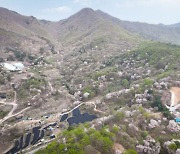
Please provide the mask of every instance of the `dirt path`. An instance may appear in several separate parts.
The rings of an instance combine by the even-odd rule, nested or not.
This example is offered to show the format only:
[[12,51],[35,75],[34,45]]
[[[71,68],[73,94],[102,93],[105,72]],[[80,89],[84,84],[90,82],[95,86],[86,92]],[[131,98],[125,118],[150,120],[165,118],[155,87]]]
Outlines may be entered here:
[[98,112],[103,113],[105,114],[106,113],[102,111],[97,109],[97,107],[95,103],[91,103],[95,106],[94,111]]
[[17,102],[17,94],[15,90],[14,93],[14,101],[12,102],[7,102],[9,103],[5,102],[0,102],[0,103],[4,105],[8,105],[13,106],[11,110],[8,114],[9,115],[7,115],[2,119],[0,121],[0,125],[4,122],[10,118],[18,115],[22,113],[28,109],[29,107],[26,108],[15,114],[13,114],[15,110],[16,110],[18,105]]
[[15,91],[14,93],[14,101],[12,102],[7,102],[9,103],[5,102],[0,102],[1,104],[5,105],[9,105],[13,106],[13,107],[10,112],[9,112],[7,116],[11,116],[14,111],[16,110],[17,106],[16,99],[17,95]]
[[[94,105],[94,111],[102,113],[106,113],[102,111],[97,109],[97,105],[96,107],[97,101],[100,101],[100,98],[94,98],[93,100],[85,102],[83,102],[72,109],[64,113],[60,113],[60,115],[58,112],[51,122],[54,122],[52,121],[56,119],[60,116],[58,115],[62,116],[62,115],[71,113],[73,110],[79,107],[84,104],[87,105]],[[50,141],[48,141],[48,142],[43,145],[42,145],[38,147],[37,147],[31,151],[25,153],[32,154],[41,149],[46,147],[47,145]],[[123,152],[123,147],[120,148]],[[119,147],[120,147],[119,145],[118,149]]]
[[50,87],[52,93],[54,90],[54,88],[53,88],[51,83],[49,81],[48,83]]
[[0,93],[3,93],[12,92],[12,90],[9,90],[5,91],[0,91]]
[[87,102],[86,101],[86,105],[94,105],[94,110],[95,112],[99,112],[104,114],[106,113],[98,109],[97,108],[97,104],[96,106],[97,102],[98,102],[102,99],[100,98],[96,98],[94,99]]
[[74,110],[75,109],[79,107],[84,104],[86,103],[84,102],[80,104],[75,107],[69,111],[64,113],[61,113],[60,116],[65,115],[63,114],[68,114]]
[[102,113],[106,113],[102,111],[97,109],[96,104],[97,101],[100,101],[100,98],[93,98],[95,99],[85,102],[83,102],[72,109],[71,110],[64,113],[61,113],[60,116],[62,116],[62,115],[71,113],[73,110],[79,107],[84,104],[89,105],[94,105],[94,111]]
[[[60,113],[60,114],[58,113],[53,117],[51,121],[49,121],[49,123],[57,120],[57,117],[59,120],[59,116],[63,116],[62,115],[71,113],[73,110],[79,107],[84,104],[87,105],[93,105],[94,107],[94,111],[102,113],[106,113],[100,110],[98,110],[96,105],[99,100],[100,102],[100,98],[94,98],[93,100],[85,102],[83,102],[76,106],[72,109],[64,113]],[[28,150],[30,149],[27,149],[26,153],[31,154],[37,151],[42,148],[46,147],[47,145],[50,141],[50,139],[48,142],[42,145],[35,147],[36,148],[31,151]],[[15,116],[23,112],[29,108],[26,108],[21,111],[13,115],[14,114],[11,114],[11,118],[13,116]],[[22,122],[18,125],[24,125],[25,123],[26,122]],[[37,122],[41,120],[39,120],[34,121]],[[0,124],[2,123],[1,121]],[[15,125],[17,125],[16,123]]]

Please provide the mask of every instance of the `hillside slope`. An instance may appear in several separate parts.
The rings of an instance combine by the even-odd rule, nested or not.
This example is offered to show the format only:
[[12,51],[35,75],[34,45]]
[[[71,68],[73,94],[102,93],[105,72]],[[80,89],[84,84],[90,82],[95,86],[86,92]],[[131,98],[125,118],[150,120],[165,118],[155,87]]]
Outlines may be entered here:
[[144,38],[153,40],[158,41],[175,44],[180,44],[180,27],[176,24],[169,26],[164,25],[160,24],[156,25],[154,24],[150,24],[137,22],[133,22],[118,20],[120,19],[111,16],[99,10],[98,9],[97,14],[103,18],[112,22],[115,24],[120,25],[118,26],[122,27],[131,32],[136,33],[144,37]]
[[133,48],[137,45],[144,40],[140,35],[134,34],[119,26],[110,21],[105,20],[97,14],[94,10],[87,8],[83,9],[74,15],[73,15],[67,19],[56,22],[52,22],[43,20],[39,20],[34,17],[23,16],[13,11],[8,10],[4,8],[0,8],[0,22],[1,34],[0,45],[3,50],[7,50],[7,47],[12,48],[19,51],[30,52],[36,55],[42,54],[42,49],[45,54],[49,52],[55,53],[59,53],[60,50],[65,52],[67,54],[75,49],[86,48],[91,49],[97,46],[107,50],[111,50],[117,52],[124,50],[129,50]]
[[98,15],[94,10],[87,8],[85,8],[80,11],[67,19],[52,24],[52,26],[54,26],[56,30],[57,36],[56,36],[59,42],[60,42],[65,46],[73,45],[74,43],[74,46],[78,46],[87,44],[91,43],[95,43],[96,45],[101,43],[106,44],[104,43],[108,44],[112,43],[116,45],[122,42],[123,41],[134,43],[143,40],[140,36],[133,34],[123,28],[116,25],[110,21],[105,20]]
[[[167,43],[162,43],[150,40],[156,40],[174,43],[178,44],[179,40],[178,26],[153,25],[142,23],[134,23],[120,20],[112,17],[100,11],[95,11],[88,8],[82,10],[67,19],[56,22],[52,22],[44,20],[39,20],[33,17],[23,16],[15,12],[6,9],[0,8],[0,62],[15,63],[11,61],[22,61],[26,69],[18,72],[11,72],[2,65],[0,68],[0,137],[0,153],[5,153],[5,151],[17,151],[25,153],[34,153],[38,150],[37,154],[48,153],[85,153],[89,154],[94,153],[110,154],[119,153],[138,153],[163,154],[175,154],[180,145],[179,141],[174,143],[173,139],[180,139],[179,125],[175,123],[174,117],[178,117],[179,111],[170,112],[166,106],[170,104],[171,95],[168,91],[171,86],[180,86],[180,46]],[[70,127],[75,123],[80,123],[89,122],[76,127]],[[173,152],[167,152],[170,150],[167,142],[173,146]],[[91,118],[89,114],[98,119]],[[75,118],[75,122],[70,120]]]
[[[6,42],[11,42],[11,44],[15,44],[17,42],[23,42],[25,37],[34,41],[38,40],[45,41],[46,44],[50,44],[49,50],[53,46],[58,50],[62,49],[68,51],[77,47],[81,47],[85,45],[91,46],[93,44],[97,45],[100,44],[108,48],[113,46],[117,50],[116,48],[122,43],[126,46],[135,46],[145,39],[158,41],[176,44],[180,44],[180,29],[178,24],[170,26],[160,25],[153,25],[144,23],[123,21],[113,17],[99,10],[95,12],[93,9],[87,8],[83,9],[77,13],[73,15],[67,19],[61,20],[57,22],[52,22],[44,20],[39,20],[32,16],[24,16],[17,13],[4,8],[0,8],[0,17],[1,39],[6,38]],[[4,35],[7,31],[10,35],[11,31],[15,39],[8,38]],[[22,38],[17,41],[15,35]],[[3,48],[3,42],[0,42],[1,44],[1,48]],[[20,44],[18,48],[22,48]],[[38,51],[34,51],[35,53],[40,52]],[[43,44],[40,46],[43,47]]]

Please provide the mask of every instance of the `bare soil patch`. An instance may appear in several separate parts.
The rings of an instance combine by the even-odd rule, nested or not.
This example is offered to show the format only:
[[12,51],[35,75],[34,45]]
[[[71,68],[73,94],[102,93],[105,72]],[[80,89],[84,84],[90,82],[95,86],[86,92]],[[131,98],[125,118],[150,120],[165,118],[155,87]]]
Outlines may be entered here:
[[174,106],[180,103],[180,88],[178,87],[172,87],[170,91],[172,95],[172,102],[171,102]]

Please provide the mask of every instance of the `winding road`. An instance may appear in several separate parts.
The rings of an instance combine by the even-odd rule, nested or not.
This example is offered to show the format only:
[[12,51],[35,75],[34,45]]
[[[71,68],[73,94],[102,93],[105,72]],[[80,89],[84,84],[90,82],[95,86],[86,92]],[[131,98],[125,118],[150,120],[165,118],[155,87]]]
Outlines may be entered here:
[[106,113],[102,111],[97,109],[97,107],[95,103],[91,103],[95,106],[94,111],[99,112],[104,114]]
[[69,111],[65,112],[66,113],[61,113],[60,116],[62,116],[62,115],[71,113],[73,110],[79,107],[84,104],[86,103],[84,102],[80,104],[75,107]]

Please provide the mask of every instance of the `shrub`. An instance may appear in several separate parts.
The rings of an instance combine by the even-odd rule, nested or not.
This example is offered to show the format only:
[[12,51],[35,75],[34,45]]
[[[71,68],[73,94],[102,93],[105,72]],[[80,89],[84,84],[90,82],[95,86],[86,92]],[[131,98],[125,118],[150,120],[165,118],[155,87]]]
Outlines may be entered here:
[[140,107],[138,108],[141,114],[145,113],[146,112],[144,108],[142,106],[138,106]]
[[154,99],[152,106],[153,107],[158,107],[158,111],[162,112],[165,117],[170,118],[171,118],[171,115],[169,110],[164,106],[163,105],[161,99],[161,97],[159,96],[155,96]]
[[122,112],[117,112],[115,115],[115,120],[119,122],[123,120],[125,116],[124,112],[120,111]]
[[98,80],[98,78],[102,76],[108,74],[104,72],[96,72],[96,73],[92,75],[92,77],[94,80]]
[[6,82],[3,76],[0,76],[0,85],[5,85]]
[[147,131],[143,131],[141,134],[141,135],[143,138],[144,139],[148,136],[148,132]]
[[164,69],[166,65],[167,64],[161,61],[159,62],[155,65],[155,68],[159,70],[160,69]]
[[[40,89],[41,87],[46,85],[46,83],[44,79],[41,79],[31,78],[27,80],[21,85],[21,86],[18,90],[18,98],[20,99],[24,99],[28,97],[29,95],[29,89],[32,88]],[[35,93],[30,93],[33,94]]]
[[28,58],[30,61],[34,61],[36,58],[37,57],[30,55],[32,54],[28,54]]
[[86,92],[90,94],[89,97],[91,98],[95,97],[95,96],[97,93],[98,89],[97,88],[90,85],[88,85],[84,87],[82,91],[83,93],[87,93]]
[[20,61],[24,61],[25,56],[26,58],[26,53],[24,52],[18,51],[14,51],[14,54],[17,60],[18,59]]
[[151,89],[149,89],[147,93],[149,94],[153,94],[155,92]]
[[23,86],[25,89],[29,89],[30,87],[39,89],[42,85],[45,85],[45,80],[41,79],[32,78],[26,81],[25,82],[23,85]]
[[157,79],[161,79],[169,76],[172,72],[170,71],[166,72],[164,72],[160,74],[157,75]]
[[7,112],[0,110],[0,119],[4,118],[6,116],[8,112]]
[[177,150],[178,149],[180,148],[180,142],[178,141],[174,141],[177,146]]
[[124,88],[128,88],[129,86],[129,81],[127,79],[123,79],[122,82],[122,86],[123,84]]
[[63,143],[61,139],[59,144],[58,140],[51,143],[45,148],[35,153],[37,154],[41,154],[41,153],[45,154],[52,153],[57,154],[55,153],[74,154],[84,154],[84,150],[86,146],[90,145],[95,147],[96,149],[102,153],[107,154],[105,153],[109,154],[112,148],[113,142],[113,141],[110,136],[112,136],[113,133],[105,131],[105,128],[101,129],[103,130],[98,131],[94,129],[87,129],[86,128],[87,132],[84,131],[84,127],[85,126],[81,125],[77,127],[71,127],[71,129],[67,130],[66,130],[59,136],[66,139],[66,143]]
[[174,143],[173,143],[169,145],[168,148],[174,151],[178,150],[177,149],[177,145]]
[[118,134],[119,128],[119,127],[115,125],[114,127],[113,125],[112,132],[116,134],[117,132]]
[[138,154],[135,150],[131,149],[129,149],[127,150],[122,154]]
[[15,61],[15,59],[13,55],[9,55],[7,59],[7,61]]
[[143,115],[145,118],[145,119],[149,119],[151,116],[149,112],[144,112]]
[[106,126],[105,128],[103,128],[100,132],[102,136],[111,138],[111,140],[114,136],[114,134],[108,130],[107,130]]
[[4,62],[4,59],[0,57],[0,62]]
[[80,143],[84,146],[91,144],[90,143],[90,139],[88,135],[85,135],[82,139]]
[[144,78],[143,85],[145,87],[151,87],[154,81],[148,78],[146,78],[145,80]]
[[38,53],[42,54],[46,51],[45,50],[42,46],[40,49],[40,52]]

